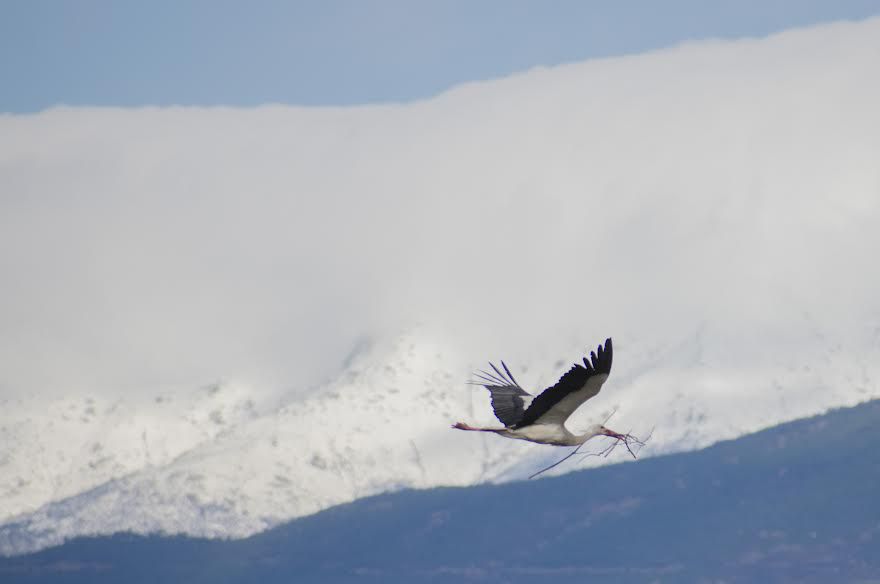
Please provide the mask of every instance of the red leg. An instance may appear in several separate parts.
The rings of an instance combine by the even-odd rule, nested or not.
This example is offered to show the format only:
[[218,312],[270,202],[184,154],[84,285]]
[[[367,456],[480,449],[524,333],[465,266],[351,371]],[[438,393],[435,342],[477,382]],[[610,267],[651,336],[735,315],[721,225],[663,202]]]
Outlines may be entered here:
[[451,427],[453,428],[462,430],[473,431],[491,432],[498,433],[502,432],[506,429],[502,428],[486,428],[474,427],[467,424],[463,422],[458,422]]
[[451,427],[453,428],[463,430],[474,431],[478,431],[481,429],[473,427],[465,423],[461,422],[458,422]]

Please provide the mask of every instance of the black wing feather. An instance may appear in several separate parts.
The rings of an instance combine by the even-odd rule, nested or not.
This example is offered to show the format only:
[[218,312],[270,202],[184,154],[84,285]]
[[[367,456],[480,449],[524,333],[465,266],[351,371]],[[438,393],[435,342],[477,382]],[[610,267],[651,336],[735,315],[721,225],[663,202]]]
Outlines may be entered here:
[[471,383],[482,385],[490,392],[492,406],[496,417],[507,427],[513,426],[521,419],[525,409],[526,399],[532,398],[530,394],[520,387],[513,377],[503,360],[501,363],[505,373],[501,372],[494,364],[490,363],[491,368],[496,372],[494,374],[481,370],[474,375],[479,379]]
[[514,426],[522,417],[525,410],[523,397],[531,395],[517,387],[507,386],[485,386],[491,393],[491,403],[496,417],[507,427]]
[[568,372],[564,374],[556,384],[548,388],[535,398],[523,414],[520,420],[515,424],[515,428],[521,428],[534,423],[560,401],[568,395],[583,388],[592,376],[602,374],[610,374],[613,352],[611,339],[607,338],[604,346],[599,345],[596,352],[591,352],[589,362],[586,357],[583,359],[584,365],[575,364]]

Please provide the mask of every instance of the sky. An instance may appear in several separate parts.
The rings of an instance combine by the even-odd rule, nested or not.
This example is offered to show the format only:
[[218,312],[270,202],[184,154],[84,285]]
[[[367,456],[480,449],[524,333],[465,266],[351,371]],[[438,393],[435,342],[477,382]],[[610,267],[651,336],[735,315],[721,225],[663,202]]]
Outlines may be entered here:
[[636,56],[577,63],[459,87],[431,100],[353,108],[58,108],[34,115],[0,115],[0,171],[4,185],[0,218],[0,323],[0,394],[153,391],[201,386],[225,379],[271,388],[309,387],[338,370],[359,339],[394,335],[417,323],[446,327],[448,344],[477,355],[527,355],[543,345],[578,351],[611,335],[620,348],[637,340],[658,344],[704,332],[719,369],[785,352],[793,359],[847,343],[860,356],[877,331],[880,285],[872,251],[877,248],[878,190],[878,19],[785,32],[762,40],[709,41]]
[[330,0],[319,2],[258,1],[254,2],[157,0],[152,2],[97,0],[66,2],[54,0],[0,1],[0,112],[36,112],[59,104],[106,106],[180,105],[203,106],[219,105],[250,106],[268,103],[307,105],[346,105],[410,101],[432,96],[465,82],[497,78],[532,68],[608,56],[640,53],[689,41],[716,38],[760,37],[780,30],[843,19],[860,19],[880,13],[879,0],[724,0],[709,2],[698,0],[623,0],[618,2],[491,0],[484,1]]
[[[0,394],[137,391],[200,386],[228,378],[271,388],[309,388],[331,377],[359,343],[422,323],[445,323],[455,344],[476,351],[503,344],[509,353],[527,355],[532,346],[576,338],[580,346],[617,331],[654,338],[689,335],[710,323],[724,347],[755,331],[785,335],[822,314],[822,328],[855,321],[873,322],[877,284],[868,265],[877,189],[873,66],[878,58],[870,21],[827,24],[810,33],[794,30],[764,39],[697,39],[729,35],[759,36],[772,29],[870,13],[867,4],[786,3],[720,4],[710,13],[699,3],[664,3],[665,11],[649,15],[645,2],[636,21],[626,11],[582,3],[477,5],[460,25],[464,4],[261,4],[266,13],[244,13],[238,4],[45,3],[3,3],[4,73],[3,107],[22,113],[0,115],[0,264],[5,282],[0,294]],[[362,104],[358,107],[292,107],[288,104]],[[584,55],[626,54],[618,58],[583,60]],[[190,107],[129,108],[170,102]],[[864,284],[839,291],[839,281]],[[76,106],[42,110],[60,102]]]

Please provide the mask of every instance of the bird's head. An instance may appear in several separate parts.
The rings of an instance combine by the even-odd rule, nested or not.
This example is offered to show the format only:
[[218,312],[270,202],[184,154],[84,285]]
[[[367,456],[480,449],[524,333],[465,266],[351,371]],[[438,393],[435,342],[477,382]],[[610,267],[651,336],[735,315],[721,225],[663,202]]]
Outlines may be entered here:
[[613,437],[619,437],[620,434],[606,427],[602,424],[594,424],[587,429],[587,434],[591,436],[599,436],[601,435]]
[[586,429],[585,433],[580,435],[579,439],[581,443],[585,442],[590,439],[597,436],[608,436],[620,439],[623,435],[609,429],[602,424],[595,424],[590,426]]
[[605,435],[608,430],[604,425],[600,424],[593,424],[587,428],[585,435],[592,437],[601,435]]

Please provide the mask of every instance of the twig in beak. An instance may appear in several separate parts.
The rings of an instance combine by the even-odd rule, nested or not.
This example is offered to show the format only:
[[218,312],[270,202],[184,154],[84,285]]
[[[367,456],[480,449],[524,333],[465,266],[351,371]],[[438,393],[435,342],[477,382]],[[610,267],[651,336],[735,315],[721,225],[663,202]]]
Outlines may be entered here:
[[[611,454],[620,443],[623,443],[630,455],[636,460],[637,454],[650,438],[653,433],[653,428],[647,438],[643,439],[638,438],[629,432],[625,434],[618,433],[603,426],[600,434],[614,439],[614,441],[598,452],[590,453],[586,453],[580,460],[582,461],[589,457],[594,456],[606,458]],[[557,466],[579,452],[583,444],[581,444],[571,452],[561,459],[553,464],[529,476],[530,480]],[[634,452],[631,445],[638,446]]]

